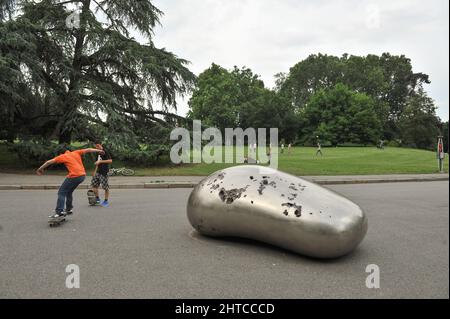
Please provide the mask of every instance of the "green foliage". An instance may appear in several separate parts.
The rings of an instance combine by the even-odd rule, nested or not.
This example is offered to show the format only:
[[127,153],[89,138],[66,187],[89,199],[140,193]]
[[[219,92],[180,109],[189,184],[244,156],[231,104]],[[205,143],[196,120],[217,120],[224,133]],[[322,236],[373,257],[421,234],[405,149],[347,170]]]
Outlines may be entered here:
[[288,140],[293,140],[297,134],[299,122],[297,116],[289,102],[277,93],[265,88],[263,82],[248,68],[239,69],[235,67],[229,71],[213,63],[212,66],[199,75],[197,85],[189,102],[190,110],[188,118],[201,120],[203,125],[217,127],[223,132],[225,128],[231,128],[240,127],[244,129],[249,127],[258,128],[269,128],[274,127],[279,128],[279,136]]
[[432,150],[435,149],[437,141],[437,136],[440,134],[439,129],[439,120],[436,118],[435,113],[436,108],[432,99],[428,97],[421,88],[419,91],[408,98],[405,109],[400,117],[399,124],[402,142],[405,146]]
[[242,107],[242,103],[250,103],[253,99],[257,98],[259,93],[263,88],[263,83],[248,69],[243,68],[242,70],[235,67],[231,72],[213,63],[211,67],[200,74],[197,80],[197,85],[189,102],[190,111],[187,116],[191,119],[201,120],[205,126],[214,126],[218,128],[223,132],[226,127],[233,128],[239,125],[238,115]]
[[10,20],[13,12],[16,2],[16,0],[0,0],[0,22],[4,20],[8,17]]
[[[23,167],[37,167],[45,161],[53,158],[63,153],[67,150],[72,150],[83,148],[93,147],[93,145],[86,144],[76,145],[60,144],[53,142],[40,139],[32,139],[28,140],[18,140],[12,143],[7,143],[7,147],[9,151],[17,154]],[[125,162],[134,165],[151,165],[159,161],[163,156],[167,156],[170,151],[170,146],[157,144],[137,145],[133,143],[133,147],[126,147],[114,140],[105,140],[103,143],[105,147],[111,154],[113,159],[121,162]],[[88,167],[96,160],[94,155],[89,154],[85,156],[85,163]]]
[[311,55],[291,68],[289,74],[281,77],[277,83],[280,93],[287,97],[298,109],[304,108],[312,96],[322,89],[330,89],[340,82],[347,85],[350,89],[360,93],[364,93],[373,99],[373,106],[379,121],[382,125],[384,138],[389,139],[398,138],[398,121],[407,104],[408,97],[421,88],[424,84],[429,83],[428,75],[421,73],[413,73],[410,59],[402,55],[396,57],[385,52],[381,56],[371,55],[363,57],[344,54],[341,58],[318,53],[318,55]]
[[293,143],[298,133],[300,125],[300,117],[286,99],[277,93],[267,89],[262,89],[258,97],[250,102],[243,104],[240,113],[240,126],[243,128],[251,127],[255,128],[278,128],[279,139],[285,141],[285,143]]
[[[58,140],[69,143],[74,137],[81,136],[93,139],[101,130],[96,127],[101,126],[111,134],[128,134],[132,138],[140,139],[135,132],[127,128],[144,123],[148,127],[173,125],[156,116],[177,117],[169,112],[169,108],[176,108],[176,96],[189,93],[196,78],[187,68],[188,62],[161,48],[157,48],[152,41],[153,30],[162,14],[149,0],[136,1],[110,0],[95,1],[91,0],[70,1],[70,5],[79,5],[80,23],[78,29],[66,24],[66,20],[73,11],[56,1],[19,1],[14,19],[0,23],[0,98],[3,102],[0,115],[7,125],[7,139],[13,139],[23,134]],[[128,33],[130,29],[138,30],[144,38],[144,44],[138,42]],[[152,105],[157,102],[164,108],[160,111],[153,110]],[[6,8],[1,1],[0,10]]]
[[334,88],[328,89],[322,89],[312,96],[304,108],[302,114],[304,126],[302,130],[303,132],[303,141],[307,143],[312,143],[316,140],[318,135],[322,143],[329,143],[334,146],[344,143],[350,143],[367,145],[368,144],[375,143],[381,134],[381,127],[375,111],[373,99],[365,94],[352,92],[347,86],[338,83]]
[[53,158],[63,153],[67,150],[72,150],[76,149],[73,146],[65,144],[60,144],[46,140],[40,139],[29,139],[31,140],[20,141],[16,141],[13,143],[8,143],[7,146],[9,150],[17,154],[21,162],[26,166],[37,166],[48,160]]
[[[341,57],[320,54],[312,55],[293,66],[287,74],[277,73],[274,91],[267,89],[257,75],[247,68],[227,70],[215,64],[203,72],[197,80],[187,67],[189,62],[162,48],[157,48],[153,42],[153,31],[163,13],[148,0],[137,1],[117,0],[88,0],[58,1],[0,0],[0,138],[12,141],[17,139],[26,141],[21,151],[31,158],[40,158],[39,151],[33,149],[33,143],[39,140],[58,140],[59,144],[69,143],[73,140],[92,140],[100,138],[110,142],[120,158],[131,159],[132,153],[137,162],[152,162],[162,154],[167,155],[168,133],[175,124],[184,125],[186,121],[169,111],[176,108],[176,96],[188,94],[197,85],[189,102],[189,119],[202,119],[204,126],[215,126],[222,130],[227,127],[279,127],[279,137],[287,143],[295,142],[297,138],[306,143],[312,143],[316,135],[332,144],[350,143],[363,144],[375,142],[379,138],[402,141],[402,145],[431,149],[439,132],[448,131],[436,116],[434,103],[425,93],[422,86],[430,82],[427,74],[413,72],[410,58],[388,54],[359,56],[345,54]],[[76,29],[65,23],[75,4],[79,7],[80,25]],[[143,44],[130,36],[129,30],[136,30],[145,38]],[[155,104],[162,105],[162,110],[155,110]]]
[[280,86],[280,92],[288,97],[291,102],[298,108],[303,108],[313,94],[322,89],[328,89],[334,87],[335,83],[342,82],[343,64],[339,58],[334,56],[324,55],[319,53],[318,55],[311,55],[306,59],[298,63],[291,68],[289,74],[277,84]]

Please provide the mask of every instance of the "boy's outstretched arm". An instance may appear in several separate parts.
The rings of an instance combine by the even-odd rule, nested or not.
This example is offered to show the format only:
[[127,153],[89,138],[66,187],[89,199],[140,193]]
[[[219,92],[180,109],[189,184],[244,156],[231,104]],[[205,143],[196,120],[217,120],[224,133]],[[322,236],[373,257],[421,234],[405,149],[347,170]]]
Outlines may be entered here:
[[104,152],[105,151],[94,148],[90,148],[82,150],[85,152],[83,153],[101,153],[103,154]]
[[47,161],[36,170],[37,175],[42,175],[45,169],[46,168],[51,165],[57,163],[52,159]]
[[107,159],[109,160],[99,160],[94,163],[95,165],[104,164],[110,164],[112,163],[112,159]]

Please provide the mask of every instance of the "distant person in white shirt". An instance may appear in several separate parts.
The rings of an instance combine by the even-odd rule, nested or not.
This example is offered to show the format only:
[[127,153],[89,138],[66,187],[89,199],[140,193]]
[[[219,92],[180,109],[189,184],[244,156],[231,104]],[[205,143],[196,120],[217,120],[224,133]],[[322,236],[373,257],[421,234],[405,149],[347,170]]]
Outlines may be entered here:
[[317,147],[316,156],[320,153],[321,156],[323,156],[321,149],[321,145],[320,142],[317,142]]

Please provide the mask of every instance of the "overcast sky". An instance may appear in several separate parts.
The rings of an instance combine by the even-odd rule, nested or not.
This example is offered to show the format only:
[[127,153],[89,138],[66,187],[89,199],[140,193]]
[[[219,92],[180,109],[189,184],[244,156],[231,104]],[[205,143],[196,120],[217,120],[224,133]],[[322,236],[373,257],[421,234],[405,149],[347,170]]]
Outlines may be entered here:
[[[443,120],[448,120],[449,84],[449,0],[380,0],[376,1],[362,0],[154,0],[154,4],[165,13],[161,20],[162,26],[155,29],[154,42],[158,47],[162,47],[191,62],[189,68],[197,75],[210,66],[212,62],[227,68],[246,66],[261,77],[267,87],[273,87],[275,74],[279,72],[288,72],[290,67],[310,55],[318,52],[340,56],[344,53],[357,55],[376,54],[387,52],[398,55],[403,54],[411,59],[414,72],[423,72],[429,75],[432,83],[424,87],[439,107],[438,114]],[[180,100],[177,113],[184,116],[188,110],[187,100]]]

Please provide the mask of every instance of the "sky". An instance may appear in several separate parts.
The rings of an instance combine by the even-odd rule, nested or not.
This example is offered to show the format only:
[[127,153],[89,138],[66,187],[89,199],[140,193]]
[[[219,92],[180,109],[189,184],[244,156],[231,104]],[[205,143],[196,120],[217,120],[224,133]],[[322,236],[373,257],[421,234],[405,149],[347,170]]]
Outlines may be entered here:
[[[438,116],[445,120],[449,119],[449,0],[250,0],[154,0],[153,4],[165,13],[161,19],[161,26],[156,27],[153,41],[157,47],[164,47],[178,56],[191,62],[189,69],[197,75],[210,66],[213,62],[227,68],[247,66],[260,77],[268,88],[274,87],[274,75],[280,72],[288,72],[291,67],[311,54],[321,53],[339,56],[345,53],[356,55],[379,54],[386,52],[397,55],[403,54],[412,60],[413,72],[423,72],[430,76],[431,84],[425,86],[426,91],[435,101]],[[188,98],[178,99],[178,114],[185,115],[188,110]]]

